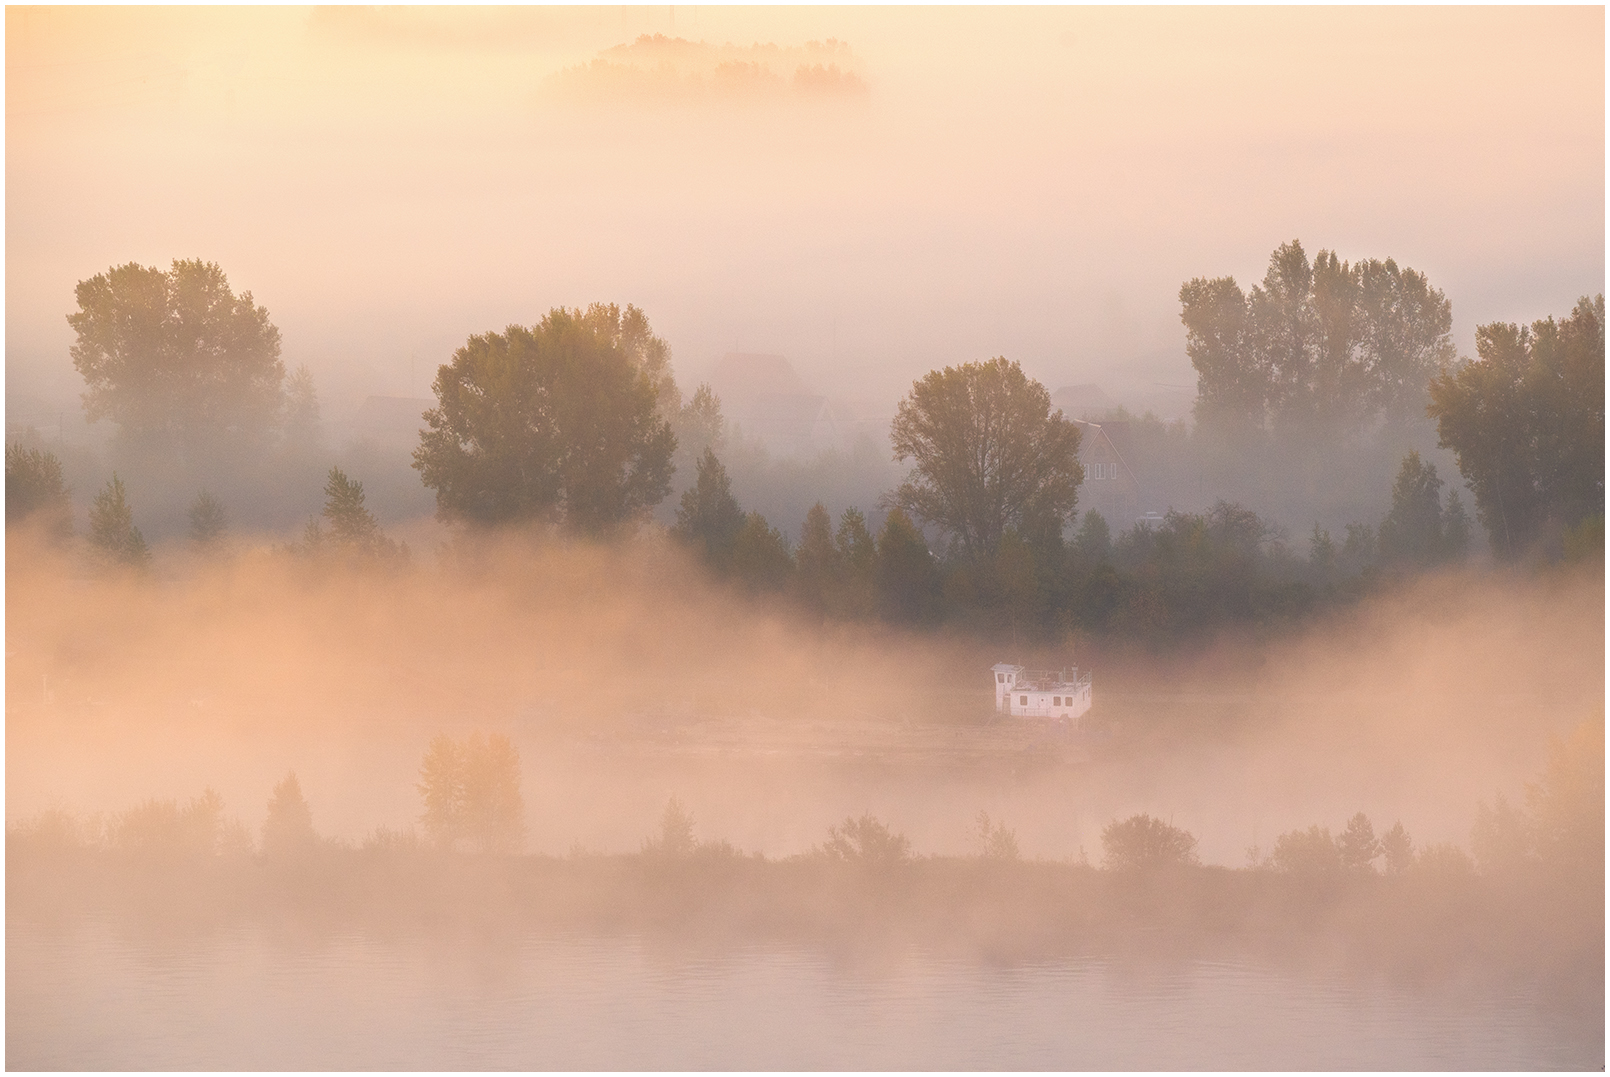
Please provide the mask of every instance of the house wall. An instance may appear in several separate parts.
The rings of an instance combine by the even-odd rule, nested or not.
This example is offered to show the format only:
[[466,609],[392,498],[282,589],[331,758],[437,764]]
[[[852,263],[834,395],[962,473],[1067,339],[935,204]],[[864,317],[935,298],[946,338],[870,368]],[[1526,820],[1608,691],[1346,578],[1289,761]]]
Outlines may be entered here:
[[1115,535],[1131,527],[1141,514],[1140,491],[1132,473],[1098,427],[1086,425],[1084,439],[1080,452],[1080,461],[1086,470],[1085,482],[1080,486],[1078,508],[1080,512],[1093,509],[1102,515]]

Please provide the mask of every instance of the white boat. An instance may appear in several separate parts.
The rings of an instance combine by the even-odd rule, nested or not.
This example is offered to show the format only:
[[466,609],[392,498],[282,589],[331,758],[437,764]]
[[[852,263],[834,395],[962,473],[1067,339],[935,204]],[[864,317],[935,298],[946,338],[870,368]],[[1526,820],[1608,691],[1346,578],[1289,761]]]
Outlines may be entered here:
[[996,713],[1013,717],[1077,719],[1089,711],[1092,704],[1092,686],[1090,672],[1080,673],[1077,667],[1055,671],[1031,670],[1019,665],[999,663],[992,667],[995,679]]

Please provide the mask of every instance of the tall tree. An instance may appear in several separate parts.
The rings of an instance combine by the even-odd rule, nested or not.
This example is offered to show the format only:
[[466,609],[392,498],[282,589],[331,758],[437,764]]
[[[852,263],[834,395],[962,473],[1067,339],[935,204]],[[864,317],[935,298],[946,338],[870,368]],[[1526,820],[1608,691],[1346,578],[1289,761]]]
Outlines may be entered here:
[[1294,240],[1274,250],[1263,282],[1244,295],[1232,278],[1195,278],[1182,286],[1180,297],[1187,352],[1198,375],[1197,420],[1206,427],[1244,432],[1259,430],[1269,424],[1308,427],[1315,423],[1356,425],[1380,416],[1401,424],[1423,408],[1427,381],[1453,358],[1450,304],[1442,292],[1432,287],[1423,273],[1400,267],[1391,259],[1345,263],[1333,252],[1321,250],[1311,265],[1300,242]]
[[426,486],[436,491],[439,517],[484,526],[552,521],[575,533],[603,534],[634,520],[668,494],[675,438],[668,420],[662,416],[655,368],[642,355],[653,352],[637,334],[635,317],[627,327],[594,309],[587,313],[556,307],[534,327],[510,326],[505,332],[474,336],[440,369],[433,385],[439,405],[424,414],[428,425],[413,458]]
[[966,559],[992,559],[1008,527],[1035,528],[1050,520],[1059,528],[1072,515],[1084,471],[1078,460],[1080,429],[1051,409],[1048,391],[1024,374],[1019,364],[1000,358],[929,372],[899,404],[890,432],[896,461],[913,460],[914,472],[891,496],[892,502],[918,520],[938,526],[951,535]]
[[78,311],[67,318],[77,337],[70,351],[75,367],[87,384],[84,405],[89,420],[112,419],[124,439],[145,448],[177,452],[191,459],[223,447],[261,444],[272,432],[281,416],[284,368],[280,358],[280,334],[249,292],[234,294],[220,266],[198,260],[176,260],[168,271],[129,263],[77,284]]
[[1423,412],[1429,380],[1457,357],[1451,338],[1451,304],[1441,291],[1432,287],[1425,274],[1408,268],[1400,269],[1392,258],[1382,261],[1370,260],[1357,265],[1362,372],[1369,403],[1393,423],[1402,423]]
[[1477,360],[1443,371],[1431,384],[1430,415],[1437,420],[1440,444],[1454,451],[1461,472],[1475,496],[1477,515],[1497,556],[1510,559],[1584,519],[1604,515],[1604,471],[1605,303],[1602,295],[1580,299],[1569,316],[1558,322],[1551,316],[1526,327],[1495,322],[1476,329]]
[[1198,375],[1198,394],[1195,411],[1198,421],[1221,428],[1262,428],[1268,395],[1267,381],[1242,341],[1247,319],[1247,298],[1232,277],[1196,278],[1183,284],[1180,291],[1181,319],[1186,329],[1186,351]]
[[1300,242],[1294,240],[1275,249],[1262,285],[1253,287],[1248,296],[1249,341],[1254,364],[1261,370],[1268,389],[1268,406],[1278,415],[1298,415],[1312,411],[1320,332],[1319,320],[1310,298],[1315,275]]
[[102,491],[96,495],[89,512],[90,542],[106,559],[116,563],[138,566],[149,562],[149,550],[139,529],[134,525],[131,507],[122,480],[114,473]]
[[833,538],[843,573],[843,585],[838,592],[837,610],[841,615],[858,618],[872,616],[877,604],[875,586],[877,559],[877,544],[867,525],[865,516],[858,508],[850,507],[843,512]]
[[624,354],[652,385],[661,417],[675,423],[682,405],[681,393],[676,383],[672,369],[670,348],[666,341],[653,333],[647,316],[641,309],[629,304],[623,309],[616,304],[592,303],[580,317],[583,326]]

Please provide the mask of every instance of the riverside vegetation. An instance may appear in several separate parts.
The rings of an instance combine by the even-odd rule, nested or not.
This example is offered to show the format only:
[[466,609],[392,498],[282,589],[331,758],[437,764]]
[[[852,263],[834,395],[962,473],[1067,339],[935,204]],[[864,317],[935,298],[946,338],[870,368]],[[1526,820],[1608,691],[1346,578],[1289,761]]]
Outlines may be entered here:
[[1399,823],[1382,832],[1361,812],[1334,834],[1322,824],[1280,835],[1269,850],[1250,849],[1241,869],[1201,865],[1194,836],[1146,814],[1113,821],[1103,830],[1100,863],[1025,858],[1011,828],[980,812],[974,856],[925,856],[871,814],[847,818],[805,853],[775,859],[697,836],[693,817],[675,797],[637,854],[520,855],[519,759],[506,738],[436,738],[426,755],[419,784],[424,832],[379,828],[357,843],[321,838],[293,773],[277,784],[256,841],[210,789],[187,802],[152,800],[112,816],[82,818],[51,810],[7,826],[7,915],[46,920],[97,907],[144,925],[181,924],[192,930],[248,919],[301,922],[312,928],[406,926],[476,933],[531,929],[673,934],[682,938],[781,938],[839,947],[911,944],[1007,960],[1053,954],[1258,952],[1312,958],[1339,953],[1352,964],[1421,976],[1495,975],[1535,982],[1578,998],[1603,994],[1604,730],[1602,717],[1554,743],[1546,770],[1528,787],[1525,805],[1484,801],[1472,826],[1469,850],[1447,843],[1418,846]]

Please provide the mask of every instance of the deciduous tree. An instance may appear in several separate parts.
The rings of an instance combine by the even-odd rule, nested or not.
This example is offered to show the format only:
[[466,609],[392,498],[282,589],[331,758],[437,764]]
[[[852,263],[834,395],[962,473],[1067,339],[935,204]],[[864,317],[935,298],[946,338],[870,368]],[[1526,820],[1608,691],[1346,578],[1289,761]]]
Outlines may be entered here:
[[482,853],[508,853],[518,850],[524,833],[520,762],[517,750],[506,736],[474,733],[460,741],[442,733],[432,741],[422,762],[419,788],[425,807],[421,820],[428,836],[440,847],[451,851],[462,847]]
[[424,414],[427,425],[413,458],[426,486],[436,491],[439,517],[483,526],[549,521],[576,533],[605,534],[636,519],[669,493],[675,437],[661,406],[669,371],[661,364],[663,343],[648,333],[646,319],[629,307],[627,316],[596,306],[587,312],[556,308],[534,327],[510,326],[505,332],[473,336],[438,373],[433,386],[439,405]]
[[1127,871],[1197,863],[1196,850],[1197,839],[1187,831],[1145,814],[1137,814],[1125,820],[1111,822],[1102,830],[1103,866],[1109,870]]
[[70,356],[87,386],[84,402],[89,421],[111,418],[124,439],[143,448],[172,451],[193,459],[225,447],[259,445],[269,438],[281,418],[285,370],[280,359],[280,334],[249,292],[234,294],[220,266],[198,260],[175,260],[168,271],[129,262],[76,285],[78,311],[67,318],[76,335]]
[[1603,294],[1581,299],[1568,317],[1558,322],[1551,316],[1526,327],[1498,322],[1477,327],[1477,360],[1443,370],[1431,384],[1429,414],[1437,420],[1440,445],[1454,450],[1460,471],[1474,493],[1477,515],[1497,556],[1511,560],[1577,522],[1604,513],[1604,470],[1605,306]]
[[62,464],[54,454],[40,449],[26,449],[19,443],[7,443],[5,454],[6,527],[11,527],[31,518],[44,521],[48,532],[56,538],[64,538],[72,533],[71,507],[68,492],[63,482]]
[[951,535],[968,560],[992,559],[1007,528],[1032,529],[1052,520],[1058,528],[1072,515],[1084,471],[1077,458],[1081,431],[1051,408],[1047,390],[1024,374],[1019,364],[1000,358],[929,372],[900,403],[890,432],[896,460],[913,460],[914,473],[892,494],[891,502],[924,523],[933,524]]
[[1305,830],[1296,830],[1282,834],[1277,838],[1271,858],[1273,866],[1280,871],[1302,875],[1328,875],[1340,871],[1343,865],[1342,855],[1337,842],[1327,827],[1314,825]]
[[1294,240],[1273,251],[1263,282],[1244,294],[1232,278],[1194,278],[1180,288],[1181,318],[1187,333],[1186,351],[1199,377],[1195,415],[1204,428],[1248,434],[1269,427],[1356,426],[1377,416],[1401,424],[1423,408],[1428,379],[1453,359],[1451,304],[1419,271],[1399,267],[1392,258],[1349,263],[1324,250],[1310,263],[1300,242]]
[[886,867],[906,861],[910,855],[910,841],[905,835],[892,832],[888,826],[869,814],[863,814],[860,818],[848,817],[842,824],[829,828],[829,838],[822,850],[829,859],[872,867]]

